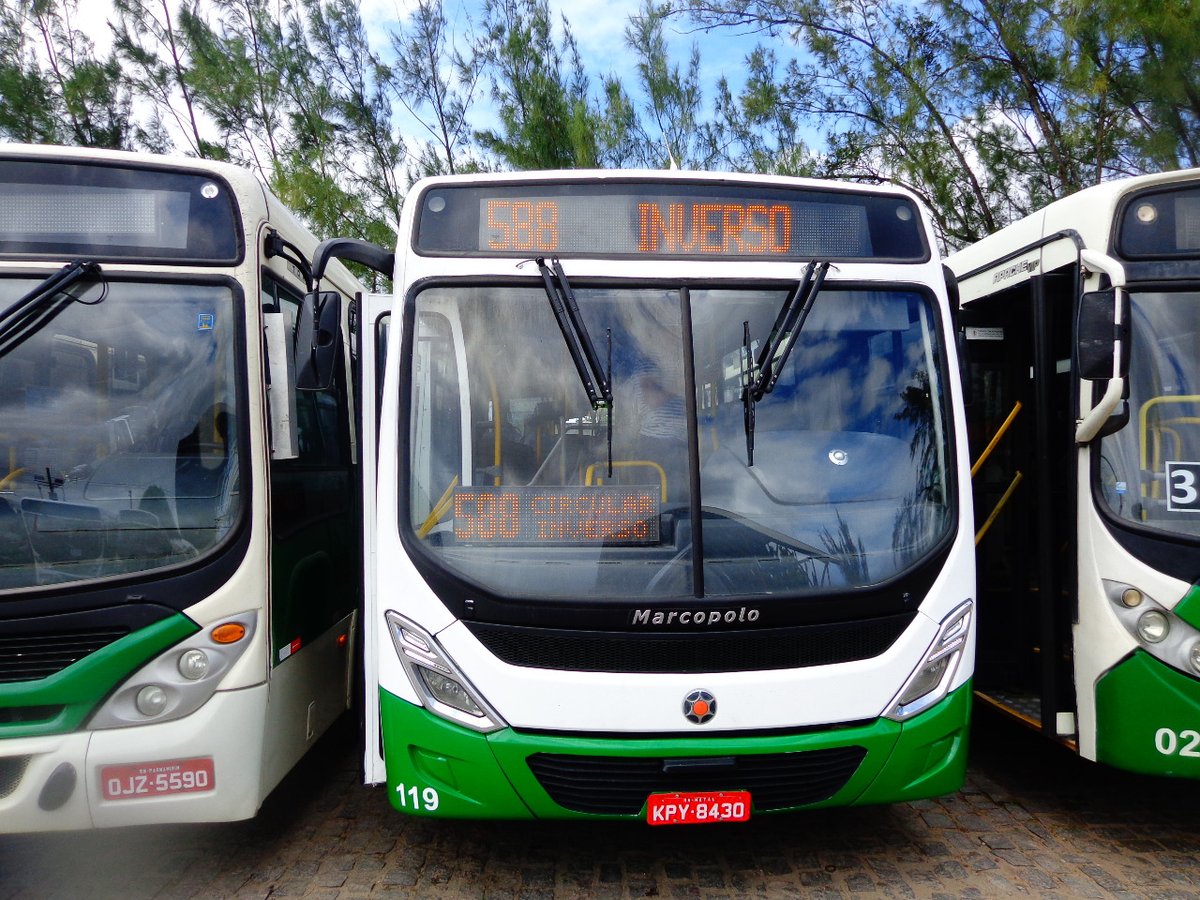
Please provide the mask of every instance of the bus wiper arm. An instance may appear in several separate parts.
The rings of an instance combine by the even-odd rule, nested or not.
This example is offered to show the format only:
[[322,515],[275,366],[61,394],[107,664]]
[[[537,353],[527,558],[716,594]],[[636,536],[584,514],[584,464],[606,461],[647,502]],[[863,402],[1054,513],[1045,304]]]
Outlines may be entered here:
[[773,390],[790,354],[796,343],[830,266],[828,262],[813,262],[808,263],[801,280],[788,295],[780,310],[767,342],[760,351],[755,367],[751,388],[754,400],[758,401]]
[[778,313],[770,334],[755,361],[751,357],[753,351],[748,321],[743,323],[744,331],[743,349],[745,370],[742,395],[747,446],[747,464],[753,466],[755,415],[754,405],[767,394],[772,392],[795,345],[830,267],[830,263],[813,260],[807,266],[800,280],[788,294]]
[[552,257],[548,266],[545,258],[539,257],[534,260],[542,276],[547,296],[566,345],[593,410],[607,409],[608,476],[612,476],[612,448],[613,436],[612,421],[613,397],[611,377],[612,369],[612,331],[607,329],[608,353],[608,367],[602,367],[594,344],[583,320],[572,288],[559,260]]
[[7,328],[10,320],[16,318],[41,301],[57,293],[63,292],[77,282],[89,276],[98,277],[102,271],[97,263],[86,261],[75,261],[49,276],[39,285],[18,300],[0,314],[0,328]]
[[[593,409],[602,407],[611,408],[613,397],[611,386],[611,361],[608,373],[601,366],[597,352],[581,316],[575,296],[558,258],[551,258],[552,272],[545,259],[539,257],[535,261],[543,277],[546,293],[563,337]],[[611,330],[609,336],[611,356]]]
[[[0,354],[7,353],[55,316],[68,304],[75,301],[93,304],[101,302],[106,295],[106,290],[95,301],[82,301],[80,295],[68,293],[69,289],[81,282],[104,281],[100,265],[91,261],[75,261],[65,266],[45,279],[37,286],[0,313]],[[58,304],[46,309],[39,309],[47,301],[56,297],[63,298]]]

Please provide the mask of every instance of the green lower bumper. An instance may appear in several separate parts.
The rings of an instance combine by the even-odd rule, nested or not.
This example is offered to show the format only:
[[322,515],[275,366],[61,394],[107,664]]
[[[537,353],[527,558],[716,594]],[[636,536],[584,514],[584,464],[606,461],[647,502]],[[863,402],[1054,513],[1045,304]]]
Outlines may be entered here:
[[[525,819],[530,818],[630,819],[645,818],[644,808],[635,815],[601,815],[574,811],[556,803],[533,775],[526,759],[536,753],[569,754],[588,756],[679,759],[788,753],[851,747],[864,748],[865,756],[849,778],[827,798],[795,808],[890,803],[940,795],[960,789],[965,773],[971,691],[969,683],[923,714],[901,724],[883,718],[866,725],[783,736],[733,737],[720,735],[680,738],[591,738],[579,735],[557,736],[523,734],[508,728],[486,736],[458,727],[381,689],[381,710],[389,797],[394,808],[412,814],[459,818]],[[669,785],[655,790],[673,790]]]
[[1096,752],[1098,762],[1139,773],[1200,778],[1200,681],[1167,666],[1140,649],[1101,677],[1096,685]]

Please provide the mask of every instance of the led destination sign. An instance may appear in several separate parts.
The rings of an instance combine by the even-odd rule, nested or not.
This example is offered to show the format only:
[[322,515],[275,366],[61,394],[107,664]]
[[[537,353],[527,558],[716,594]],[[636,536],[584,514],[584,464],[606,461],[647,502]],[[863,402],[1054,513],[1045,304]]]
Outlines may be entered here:
[[915,204],[907,198],[808,187],[795,189],[765,188],[752,184],[581,182],[550,185],[452,185],[429,188],[422,196],[415,236],[415,250],[431,255],[510,256],[540,255],[809,260],[814,259],[876,259],[894,261],[922,261],[929,257]]
[[77,164],[67,161],[7,159],[0,169],[0,255],[49,256],[58,259],[90,258],[103,261],[126,259],[161,262],[235,263],[242,257],[240,230],[232,191],[224,182],[209,174],[127,166]]
[[591,487],[468,487],[457,490],[453,497],[455,539],[462,543],[517,544],[653,544],[659,541],[659,503],[658,488],[595,486]]
[[[638,254],[704,255],[723,254],[741,255],[786,256],[793,246],[793,212],[791,206],[779,204],[709,203],[696,202],[667,203],[638,202],[634,236]],[[560,204],[556,201],[488,199],[484,201],[480,239],[480,248],[498,252],[558,253],[564,241]]]

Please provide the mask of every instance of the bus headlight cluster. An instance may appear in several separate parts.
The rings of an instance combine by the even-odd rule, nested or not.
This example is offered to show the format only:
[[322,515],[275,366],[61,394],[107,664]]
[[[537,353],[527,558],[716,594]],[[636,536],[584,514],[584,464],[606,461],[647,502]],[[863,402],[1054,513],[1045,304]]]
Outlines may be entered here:
[[144,665],[118,688],[92,716],[89,727],[103,729],[170,721],[181,718],[197,710],[212,696],[225,673],[250,645],[257,621],[257,613],[249,612],[228,618],[171,647]]
[[896,721],[903,721],[931,707],[945,696],[948,692],[969,637],[973,605],[972,601],[967,601],[956,608],[944,619],[937,635],[920,666],[916,669],[901,691],[886,717]]
[[487,703],[444,652],[433,636],[410,620],[389,609],[385,616],[396,652],[413,686],[426,709],[439,716],[477,731],[486,733],[505,727],[504,721]]
[[1119,582],[1104,580],[1104,589],[1120,622],[1137,641],[1141,648],[1165,664],[1193,676],[1200,676],[1200,630],[1188,624],[1137,587]]

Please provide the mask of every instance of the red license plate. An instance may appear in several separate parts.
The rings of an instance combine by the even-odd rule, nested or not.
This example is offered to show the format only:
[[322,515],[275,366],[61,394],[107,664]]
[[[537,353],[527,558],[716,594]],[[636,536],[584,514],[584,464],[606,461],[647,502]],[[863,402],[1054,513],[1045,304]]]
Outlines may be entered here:
[[649,796],[647,803],[647,822],[652,825],[705,824],[709,823],[746,821],[750,818],[751,796],[748,791],[654,794]]
[[117,800],[214,790],[215,786],[214,763],[211,757],[169,760],[139,764],[104,766],[99,773],[104,800]]

